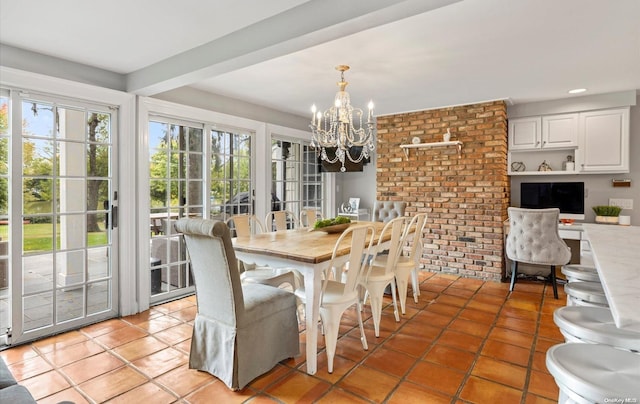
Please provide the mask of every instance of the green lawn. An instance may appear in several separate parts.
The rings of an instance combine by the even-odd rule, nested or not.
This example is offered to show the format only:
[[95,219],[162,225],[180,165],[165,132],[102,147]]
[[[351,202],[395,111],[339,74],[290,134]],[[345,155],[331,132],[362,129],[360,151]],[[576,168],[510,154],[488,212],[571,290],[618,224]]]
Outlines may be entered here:
[[[46,251],[52,249],[52,224],[25,224],[23,228],[24,234],[23,233],[24,243],[24,250],[32,252],[37,251]],[[93,232],[88,234],[88,246],[106,245],[108,241],[106,232]],[[8,225],[0,225],[0,236],[3,240],[8,238]],[[57,243],[60,243],[59,227],[56,236]]]

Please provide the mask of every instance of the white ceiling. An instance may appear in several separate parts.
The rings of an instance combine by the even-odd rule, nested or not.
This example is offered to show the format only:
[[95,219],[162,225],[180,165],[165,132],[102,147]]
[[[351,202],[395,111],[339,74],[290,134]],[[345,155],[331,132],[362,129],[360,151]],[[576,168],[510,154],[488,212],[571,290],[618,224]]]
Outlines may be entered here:
[[567,90],[585,86],[592,95],[640,88],[640,0],[267,0],[134,0],[112,0],[108,1],[64,0],[50,1],[0,0],[0,43],[123,74],[128,90],[145,96],[188,86],[307,117],[312,102],[325,109],[331,105],[339,75],[333,68],[340,63],[352,66],[346,75],[353,104],[364,107],[370,98],[376,103],[376,116],[498,99],[519,103],[571,97]]

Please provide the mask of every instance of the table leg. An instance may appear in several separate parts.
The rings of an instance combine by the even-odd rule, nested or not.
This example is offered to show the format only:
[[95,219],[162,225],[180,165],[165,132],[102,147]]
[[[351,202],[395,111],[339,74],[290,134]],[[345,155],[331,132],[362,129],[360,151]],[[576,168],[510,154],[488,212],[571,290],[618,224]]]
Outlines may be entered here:
[[321,277],[314,274],[311,268],[304,272],[304,277],[306,296],[305,312],[306,324],[306,351],[307,373],[313,376],[317,371],[317,357],[318,335],[318,329],[321,282]]

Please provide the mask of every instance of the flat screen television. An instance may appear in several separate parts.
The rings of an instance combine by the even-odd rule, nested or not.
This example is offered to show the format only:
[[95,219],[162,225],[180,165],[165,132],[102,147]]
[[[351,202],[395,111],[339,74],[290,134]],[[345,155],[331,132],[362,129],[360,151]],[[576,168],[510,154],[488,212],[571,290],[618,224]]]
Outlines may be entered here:
[[584,204],[585,198],[583,182],[542,182],[538,183],[521,183],[520,191],[521,208],[560,208],[560,218],[580,220],[584,220]]

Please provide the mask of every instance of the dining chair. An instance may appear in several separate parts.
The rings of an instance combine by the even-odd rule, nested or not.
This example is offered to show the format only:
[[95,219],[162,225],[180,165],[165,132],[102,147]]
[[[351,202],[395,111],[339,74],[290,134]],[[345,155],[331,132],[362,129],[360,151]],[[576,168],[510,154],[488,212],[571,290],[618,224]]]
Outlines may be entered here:
[[285,230],[293,228],[298,228],[299,226],[298,218],[296,216],[293,212],[286,210],[281,210],[279,211],[272,211],[267,214],[264,221],[266,226],[267,231],[278,231]]
[[364,300],[369,297],[374,325],[375,336],[379,338],[379,332],[383,300],[385,290],[390,284],[396,322],[400,321],[398,312],[396,294],[395,270],[405,236],[405,227],[407,223],[407,218],[403,216],[393,219],[386,223],[380,235],[376,251],[380,251],[384,242],[385,236],[390,235],[390,243],[387,256],[384,262],[378,261],[377,265],[375,257],[360,281],[366,291]]
[[[506,246],[505,251],[507,256],[512,262],[510,291],[513,291],[518,274],[518,263],[536,264],[549,267],[549,278],[552,284],[554,294],[554,298],[558,299],[556,276],[556,267],[568,264],[571,258],[571,251],[564,241],[560,238],[558,229],[559,215],[559,208],[532,209],[509,207],[508,212],[510,229],[506,238]],[[539,273],[544,276],[546,270]]]
[[[361,341],[364,351],[368,349],[362,318],[362,314],[358,308],[360,294],[358,289],[363,270],[368,263],[361,258],[368,256],[374,239],[375,229],[371,224],[353,225],[345,230],[336,241],[329,264],[324,270],[320,298],[319,312],[324,332],[328,369],[329,374],[333,372],[333,364],[341,319],[346,309],[355,305],[361,336]],[[341,249],[345,239],[350,241],[350,251],[345,265],[337,265],[336,260],[341,257],[337,254]],[[296,296],[306,303],[306,293],[303,285],[295,291]],[[342,270],[345,266],[349,268],[343,279]],[[316,330],[306,330],[311,333]],[[331,279],[334,273],[336,278]]]
[[376,200],[374,204],[373,213],[373,221],[382,222],[386,223],[390,220],[395,218],[404,216],[405,211],[407,202],[401,201],[378,201]]
[[263,223],[254,215],[250,214],[239,214],[230,217],[226,223],[230,228],[232,235],[243,237],[249,236],[252,234],[265,233],[265,227]]
[[313,227],[316,221],[322,218],[319,211],[315,208],[305,208],[301,210],[300,215],[299,222],[301,227]]
[[[242,283],[259,283],[269,285],[276,287],[281,287],[284,285],[289,285],[292,291],[296,289],[296,275],[288,268],[272,268],[268,266],[258,266],[253,263],[247,263],[240,261],[238,266]],[[243,214],[239,214],[231,217],[227,222],[235,231],[237,237],[247,237],[254,233],[264,233],[264,226],[255,215]]]
[[261,284],[242,284],[240,278],[229,228],[224,222],[205,219],[182,218],[174,225],[184,236],[194,276],[197,302],[197,313],[194,321],[189,359],[189,368],[205,371],[217,377],[233,390],[241,389],[254,379],[270,370],[282,360],[299,355],[299,337],[295,297],[291,292]]
[[[424,244],[423,239],[424,229],[426,225],[427,217],[427,213],[418,213],[412,217],[405,229],[405,233],[402,237],[403,241],[399,253],[400,255],[395,266],[395,277],[401,311],[403,315],[406,313],[406,302],[409,276],[411,277],[414,302],[418,303],[420,292],[419,288],[418,273],[422,249]],[[389,256],[388,254],[379,254],[374,257],[373,266],[385,267]],[[410,248],[406,247],[410,242]]]

